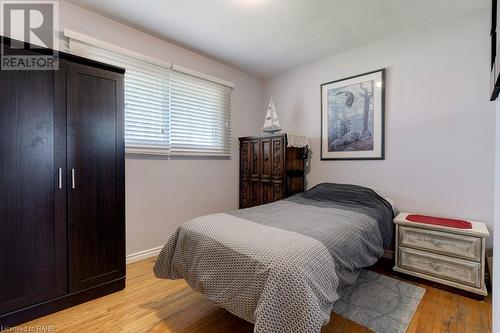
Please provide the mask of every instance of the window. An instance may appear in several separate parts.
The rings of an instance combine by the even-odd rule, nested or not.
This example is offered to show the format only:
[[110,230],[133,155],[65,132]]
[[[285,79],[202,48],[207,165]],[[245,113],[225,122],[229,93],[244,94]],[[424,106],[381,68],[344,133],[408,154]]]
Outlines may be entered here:
[[126,69],[124,82],[125,92],[125,141],[128,152],[137,152],[168,153],[170,144],[169,137],[169,70],[165,67],[143,61],[111,51],[96,47],[90,47],[90,58],[106,63],[112,64]]
[[174,65],[159,62],[70,31],[65,31],[65,35],[70,37],[70,51],[102,62],[126,68],[124,83],[125,89],[125,134],[126,152],[131,153],[173,155],[231,156],[231,97],[233,84]]
[[231,88],[210,81],[177,71],[173,68],[170,77],[170,148],[172,153],[212,155],[230,155],[230,128]]

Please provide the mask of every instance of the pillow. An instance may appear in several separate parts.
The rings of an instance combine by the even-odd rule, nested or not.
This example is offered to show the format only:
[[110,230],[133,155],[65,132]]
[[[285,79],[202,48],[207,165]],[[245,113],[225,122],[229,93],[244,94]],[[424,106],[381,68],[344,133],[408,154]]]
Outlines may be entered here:
[[399,214],[399,210],[395,207],[394,201],[390,198],[386,197],[387,198],[383,198],[388,202],[389,202],[392,207],[394,214],[394,216],[397,216]]

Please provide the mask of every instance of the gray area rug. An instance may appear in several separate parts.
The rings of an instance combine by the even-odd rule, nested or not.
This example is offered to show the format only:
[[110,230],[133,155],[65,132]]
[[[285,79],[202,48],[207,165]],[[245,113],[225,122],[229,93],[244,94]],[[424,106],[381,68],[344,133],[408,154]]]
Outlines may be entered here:
[[424,288],[418,287],[408,283],[401,281],[367,270],[363,270],[356,284],[339,292],[341,297],[334,305],[333,311],[341,316],[356,322],[361,325],[364,326],[377,333],[402,333],[406,332],[417,307],[425,292]]

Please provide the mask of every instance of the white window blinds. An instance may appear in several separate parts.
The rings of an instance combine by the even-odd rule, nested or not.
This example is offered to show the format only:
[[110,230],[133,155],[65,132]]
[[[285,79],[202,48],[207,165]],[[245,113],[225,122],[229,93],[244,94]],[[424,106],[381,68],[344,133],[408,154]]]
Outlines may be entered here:
[[143,59],[133,53],[129,54],[116,49],[99,46],[87,42],[88,58],[125,68],[125,135],[126,149],[128,153],[162,154],[167,155],[224,156],[231,156],[231,105],[232,83],[220,80],[176,66],[172,69],[169,65],[163,65],[148,58]]
[[169,78],[169,70],[165,67],[101,48],[90,46],[90,58],[103,62],[126,68],[124,83],[125,89],[125,143],[128,151],[137,152],[141,149],[154,151],[159,149],[168,154],[169,146]]
[[231,151],[230,111],[231,107],[231,88],[227,86],[175,70],[172,70],[170,77],[170,149],[173,154],[196,154],[229,156]]

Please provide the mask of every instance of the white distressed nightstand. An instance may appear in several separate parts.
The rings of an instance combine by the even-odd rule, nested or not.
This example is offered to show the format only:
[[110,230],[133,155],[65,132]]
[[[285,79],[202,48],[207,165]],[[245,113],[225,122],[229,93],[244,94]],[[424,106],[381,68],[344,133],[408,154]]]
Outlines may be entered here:
[[489,236],[489,232],[485,224],[471,221],[472,229],[461,229],[428,224],[411,222],[406,220],[408,213],[400,213],[394,220],[396,227],[396,245],[394,270],[471,292],[486,296],[487,292],[485,284],[485,242]]

